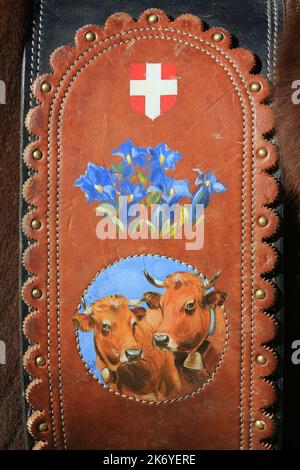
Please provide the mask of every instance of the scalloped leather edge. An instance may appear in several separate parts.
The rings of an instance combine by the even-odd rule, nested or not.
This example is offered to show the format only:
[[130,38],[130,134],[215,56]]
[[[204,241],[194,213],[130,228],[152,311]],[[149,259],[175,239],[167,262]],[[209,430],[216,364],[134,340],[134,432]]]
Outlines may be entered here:
[[[160,9],[148,9],[142,13],[137,22],[126,13],[116,13],[108,18],[103,28],[93,25],[87,25],[76,32],[74,46],[61,46],[51,54],[50,63],[53,73],[39,76],[33,86],[33,92],[39,104],[36,108],[29,110],[25,123],[29,131],[37,140],[27,146],[24,153],[24,160],[28,168],[33,169],[36,173],[25,181],[23,188],[23,197],[33,208],[27,212],[22,221],[22,230],[29,239],[35,241],[23,253],[23,264],[29,275],[22,289],[22,296],[25,303],[34,310],[24,319],[23,330],[29,340],[38,341],[37,337],[32,333],[35,329],[32,324],[39,325],[41,331],[40,336],[47,335],[42,321],[46,316],[46,300],[43,294],[40,299],[34,299],[31,295],[31,290],[36,286],[43,286],[47,283],[34,260],[43,259],[46,265],[45,253],[41,250],[46,238],[44,225],[46,206],[46,189],[41,187],[40,183],[47,170],[46,160],[47,148],[47,140],[45,134],[49,104],[61,79],[62,72],[68,69],[78,56],[84,56],[94,45],[86,41],[85,36],[86,31],[94,31],[97,41],[110,41],[111,36],[117,37],[131,30],[159,31],[164,30],[171,34],[173,30],[181,30],[182,34],[195,40],[195,35],[203,38],[219,51],[225,51],[240,69],[248,85],[254,79],[260,82],[262,86],[260,91],[253,95],[256,111],[257,127],[261,130],[255,141],[255,149],[264,146],[267,150],[267,157],[263,159],[256,159],[254,180],[264,179],[266,191],[262,194],[256,194],[255,211],[267,216],[269,221],[266,227],[253,227],[256,247],[255,252],[267,260],[259,274],[259,286],[265,290],[267,296],[256,304],[255,319],[256,330],[255,335],[254,356],[263,352],[267,359],[266,365],[257,367],[255,363],[252,364],[252,391],[256,390],[258,385],[272,390],[270,402],[261,407],[260,398],[253,396],[253,425],[256,418],[265,420],[265,430],[259,431],[253,426],[252,436],[253,448],[265,450],[269,446],[263,442],[272,436],[274,429],[274,417],[263,411],[266,406],[270,406],[275,399],[272,384],[263,379],[271,374],[276,367],[276,358],[274,352],[264,344],[273,339],[276,333],[275,320],[265,312],[274,302],[276,291],[271,283],[263,279],[263,275],[273,271],[278,256],[271,245],[267,244],[264,240],[271,237],[278,230],[278,214],[268,207],[277,197],[278,186],[274,177],[266,174],[266,170],[275,166],[277,159],[276,147],[263,137],[274,127],[272,111],[263,101],[268,97],[268,86],[265,78],[250,73],[254,65],[254,55],[245,49],[231,49],[231,35],[222,28],[213,27],[204,32],[202,22],[198,17],[188,14],[181,15],[173,21]],[[28,430],[36,441],[34,449],[45,449],[55,447],[55,437],[51,431],[50,408],[39,411],[45,404],[40,403],[38,396],[34,396],[41,386],[49,389],[49,381],[46,368],[38,368],[33,362],[36,354],[42,352],[47,357],[46,344],[35,344],[24,354],[24,366],[28,372],[36,377],[27,388],[26,396],[35,410],[28,420]],[[212,44],[212,35],[217,31],[222,31],[225,37],[220,43]],[[154,26],[149,26],[147,19],[150,13],[156,13],[159,17],[159,22]],[[42,221],[42,227],[37,230],[31,228],[31,219],[38,216]],[[40,91],[41,83],[45,80],[51,84],[51,91],[45,95]],[[38,148],[44,153],[40,161],[32,159],[32,152]],[[41,420],[47,420],[49,431],[41,433],[38,427]],[[256,331],[262,314],[266,326],[263,333]]]

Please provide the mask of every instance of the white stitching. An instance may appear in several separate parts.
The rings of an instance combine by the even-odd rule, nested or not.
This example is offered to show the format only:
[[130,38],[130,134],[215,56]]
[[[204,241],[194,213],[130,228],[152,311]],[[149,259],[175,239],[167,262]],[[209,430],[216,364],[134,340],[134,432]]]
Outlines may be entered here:
[[[100,383],[103,388],[108,391],[124,398],[136,401],[144,404],[153,405],[172,403],[177,401],[181,401],[197,394],[207,385],[211,382],[219,370],[225,354],[227,347],[229,339],[229,323],[227,314],[226,309],[223,309],[224,314],[226,326],[225,333],[225,342],[223,350],[216,367],[213,373],[203,385],[196,390],[190,393],[180,397],[168,400],[162,400],[153,402],[137,398],[120,393],[109,388],[104,386],[96,376],[89,369],[81,352],[79,345],[78,332],[76,338],[76,342],[79,353],[84,363],[87,368],[90,375]],[[199,274],[199,271],[197,270],[191,265],[180,260],[172,258],[167,256],[156,254],[141,254],[137,255],[132,255],[125,258],[122,258],[112,263],[108,266],[102,269],[96,274],[83,294],[84,295],[95,280],[100,274],[109,268],[116,265],[121,261],[128,259],[138,258],[143,256],[164,258],[165,259],[175,261],[192,269]]]
[[[34,79],[35,79],[34,68],[34,63],[35,47],[36,27],[36,20],[35,15],[34,13],[33,18],[32,36],[31,49],[30,72],[30,100],[29,102],[30,108],[33,108],[35,104],[34,102],[33,89],[32,90]],[[30,135],[29,140],[30,141],[33,136]]]
[[[30,107],[33,109],[35,101],[33,93],[33,83],[35,79],[38,75],[40,70],[41,42],[41,37],[43,26],[43,16],[44,12],[43,5],[43,0],[40,0],[40,5],[38,17],[39,18],[38,25],[38,29],[36,32],[36,16],[34,11],[33,20],[32,38],[31,51],[30,74]],[[50,344],[49,340],[50,330],[50,318],[51,317],[47,316],[47,333],[48,337],[47,352],[47,363],[49,386],[50,401],[51,411],[51,420],[53,432],[54,447],[57,447],[55,427],[54,414],[54,409],[52,387],[51,371],[50,360]],[[35,51],[36,53],[36,73],[34,73],[34,65]],[[34,141],[34,137],[30,134],[29,139],[30,142]],[[28,206],[29,213],[33,209]],[[36,49],[35,44],[37,47]]]
[[271,58],[271,29],[272,25],[271,20],[271,0],[267,0],[266,2],[267,12],[267,77],[270,78]]
[[277,0],[273,0],[274,14],[274,24],[273,43],[273,68],[272,73],[273,75],[272,80],[274,81],[276,78],[276,73],[277,53],[278,33],[279,25],[278,21],[279,21],[278,15],[279,15],[278,9],[278,5]]
[[[51,409],[51,420],[53,432],[53,437],[54,447],[57,448],[57,436],[55,426],[54,411],[53,390],[52,381],[51,364],[50,355],[51,351],[50,344],[50,315],[49,308],[50,304],[49,287],[49,276],[47,276],[47,290],[46,294],[47,314],[47,364],[49,384],[50,405]],[[43,0],[40,0],[40,14],[39,19],[38,42],[37,58],[38,62],[37,69],[37,74],[39,73],[40,67],[41,45],[42,39],[43,19],[44,9],[43,4]],[[47,186],[47,217],[48,215],[48,210],[50,203],[50,180],[48,177]],[[50,239],[49,230],[48,217],[47,220],[47,244]],[[49,150],[48,148],[47,157],[47,165],[48,171],[50,168],[50,164],[48,156],[49,154]],[[47,273],[50,269],[50,260],[48,257],[47,262]]]

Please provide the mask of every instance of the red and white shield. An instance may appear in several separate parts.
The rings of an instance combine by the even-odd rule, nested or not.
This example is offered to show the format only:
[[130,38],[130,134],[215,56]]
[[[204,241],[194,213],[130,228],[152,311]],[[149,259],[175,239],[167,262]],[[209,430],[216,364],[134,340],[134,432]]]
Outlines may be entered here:
[[149,118],[153,120],[174,106],[177,94],[177,90],[176,65],[172,64],[150,63],[132,63],[130,66],[130,100],[132,108],[137,112],[144,114]]

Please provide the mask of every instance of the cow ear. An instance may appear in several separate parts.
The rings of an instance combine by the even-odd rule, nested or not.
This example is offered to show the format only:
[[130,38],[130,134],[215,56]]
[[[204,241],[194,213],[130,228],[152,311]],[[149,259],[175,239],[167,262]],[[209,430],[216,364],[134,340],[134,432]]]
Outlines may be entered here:
[[160,308],[161,294],[154,292],[147,292],[143,294],[143,299],[149,308],[153,309],[157,309]]
[[72,319],[75,328],[79,329],[82,331],[87,332],[93,330],[95,327],[96,322],[92,315],[88,314],[76,314]]
[[215,307],[223,305],[228,295],[224,292],[219,290],[215,290],[205,295],[202,300],[202,307]]
[[142,307],[134,307],[132,310],[132,311],[136,316],[138,320],[142,320],[145,316],[146,314],[146,309]]

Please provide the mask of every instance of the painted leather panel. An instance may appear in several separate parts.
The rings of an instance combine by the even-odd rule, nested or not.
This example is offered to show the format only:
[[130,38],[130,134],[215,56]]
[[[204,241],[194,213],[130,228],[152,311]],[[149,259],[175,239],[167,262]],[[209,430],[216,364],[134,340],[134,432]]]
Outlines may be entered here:
[[[74,47],[64,46],[51,55],[53,74],[37,78],[34,93],[41,104],[28,114],[27,123],[30,132],[39,138],[25,149],[25,162],[38,173],[24,184],[24,198],[36,208],[25,216],[23,226],[25,234],[38,242],[25,251],[24,262],[27,270],[37,275],[24,283],[23,300],[36,310],[26,318],[25,331],[29,339],[38,343],[27,351],[24,360],[26,369],[36,378],[27,389],[27,398],[36,411],[29,420],[29,429],[43,448],[81,448],[212,449],[264,448],[260,441],[272,433],[273,421],[260,410],[274,401],[274,389],[260,376],[269,375],[275,366],[275,357],[263,344],[274,336],[275,324],[264,312],[274,301],[274,288],[261,277],[272,270],[276,260],[275,251],[262,240],[273,235],[277,225],[276,215],[267,207],[277,196],[276,182],[264,171],[276,163],[275,147],[262,137],[273,128],[273,113],[262,101],[268,97],[267,80],[252,74],[254,59],[250,51],[230,48],[230,33],[219,28],[204,31],[199,19],[188,14],[171,21],[159,10],[159,24],[150,27],[147,19],[152,10],[142,14],[138,22],[125,14],[112,15],[103,29],[88,25],[77,32]],[[135,308],[147,310],[152,306],[144,297],[145,271],[165,284],[161,287],[149,285],[149,291],[158,293],[161,319],[148,334],[150,358],[158,355],[159,380],[165,380],[167,373],[162,373],[162,363],[169,357],[167,369],[177,372],[176,385],[136,389],[121,377],[101,386],[83,352],[83,342],[74,326],[75,315],[91,315],[97,323],[97,301],[108,295],[122,295],[113,306],[117,311],[124,299],[127,306],[123,311],[128,320],[122,334],[137,339],[137,332],[127,333],[134,317],[143,322],[129,301],[133,293],[145,302]],[[145,193],[141,201],[154,193],[165,200],[176,195],[177,187],[165,178],[175,178],[184,194],[179,201],[194,201],[199,191],[204,205],[204,245],[199,250],[186,250],[187,239],[99,240],[96,234],[99,218],[95,208],[105,195],[124,193],[130,204],[137,195],[136,188]],[[153,115],[153,100],[147,112],[146,100],[132,100],[131,81],[147,79],[147,64],[161,64],[161,80],[175,80],[171,95],[163,94]],[[201,372],[183,366],[190,352],[198,352],[204,340],[210,342],[211,309],[215,313],[222,340],[210,367],[205,364]],[[191,314],[202,314],[204,337],[194,338],[195,326],[189,327],[189,313],[173,308],[171,316],[186,315],[178,328],[175,320],[168,324],[170,309],[181,297],[183,288],[194,294],[191,299],[184,297],[184,308],[190,300],[198,305]],[[161,323],[177,347],[166,351],[152,344]],[[109,369],[115,375],[122,357],[129,350],[138,349],[131,338],[130,347],[118,350],[120,362],[111,361]],[[183,271],[195,273],[186,283],[182,274],[176,276],[174,285],[166,280],[166,275]],[[46,367],[38,368],[33,360],[38,354],[47,357]],[[33,215],[43,222],[38,232],[30,228]],[[109,281],[101,281],[101,270],[114,269]],[[268,361],[264,366],[256,364],[256,357],[262,351]],[[38,148],[44,153],[41,161],[33,161],[32,154]],[[261,160],[256,153],[262,146],[267,149],[267,157]],[[113,184],[102,179],[109,169],[113,171]],[[42,292],[41,299],[32,298],[32,289],[38,287]],[[45,94],[40,88],[45,81],[51,83],[51,90]],[[45,419],[49,430],[40,433],[37,427]],[[263,214],[269,223],[263,228],[256,221]],[[90,285],[99,278],[97,294],[89,291]],[[90,175],[89,164],[98,165],[97,176]],[[265,428],[257,431],[254,422],[264,419]],[[99,317],[99,336],[104,336],[103,319]],[[85,34],[92,31],[95,35],[94,42],[87,41]],[[143,153],[138,165],[132,165],[137,152]],[[217,43],[212,37],[221,31],[224,39]],[[259,299],[254,293],[263,288],[266,297]],[[215,283],[209,283],[218,269],[222,271]],[[253,82],[261,84],[258,92],[250,90]],[[108,365],[104,352],[100,351],[104,366]],[[131,259],[135,260],[124,271],[122,267]],[[110,321],[116,330],[121,321]],[[176,291],[170,301],[167,297],[172,289]],[[93,199],[88,205],[83,193]],[[185,354],[181,359],[174,358],[178,352]],[[128,179],[135,188],[124,186]],[[132,68],[139,71],[140,75],[132,75]],[[198,433],[199,423],[206,423]],[[96,369],[103,367],[98,359]],[[188,341],[182,334],[187,329]]]

